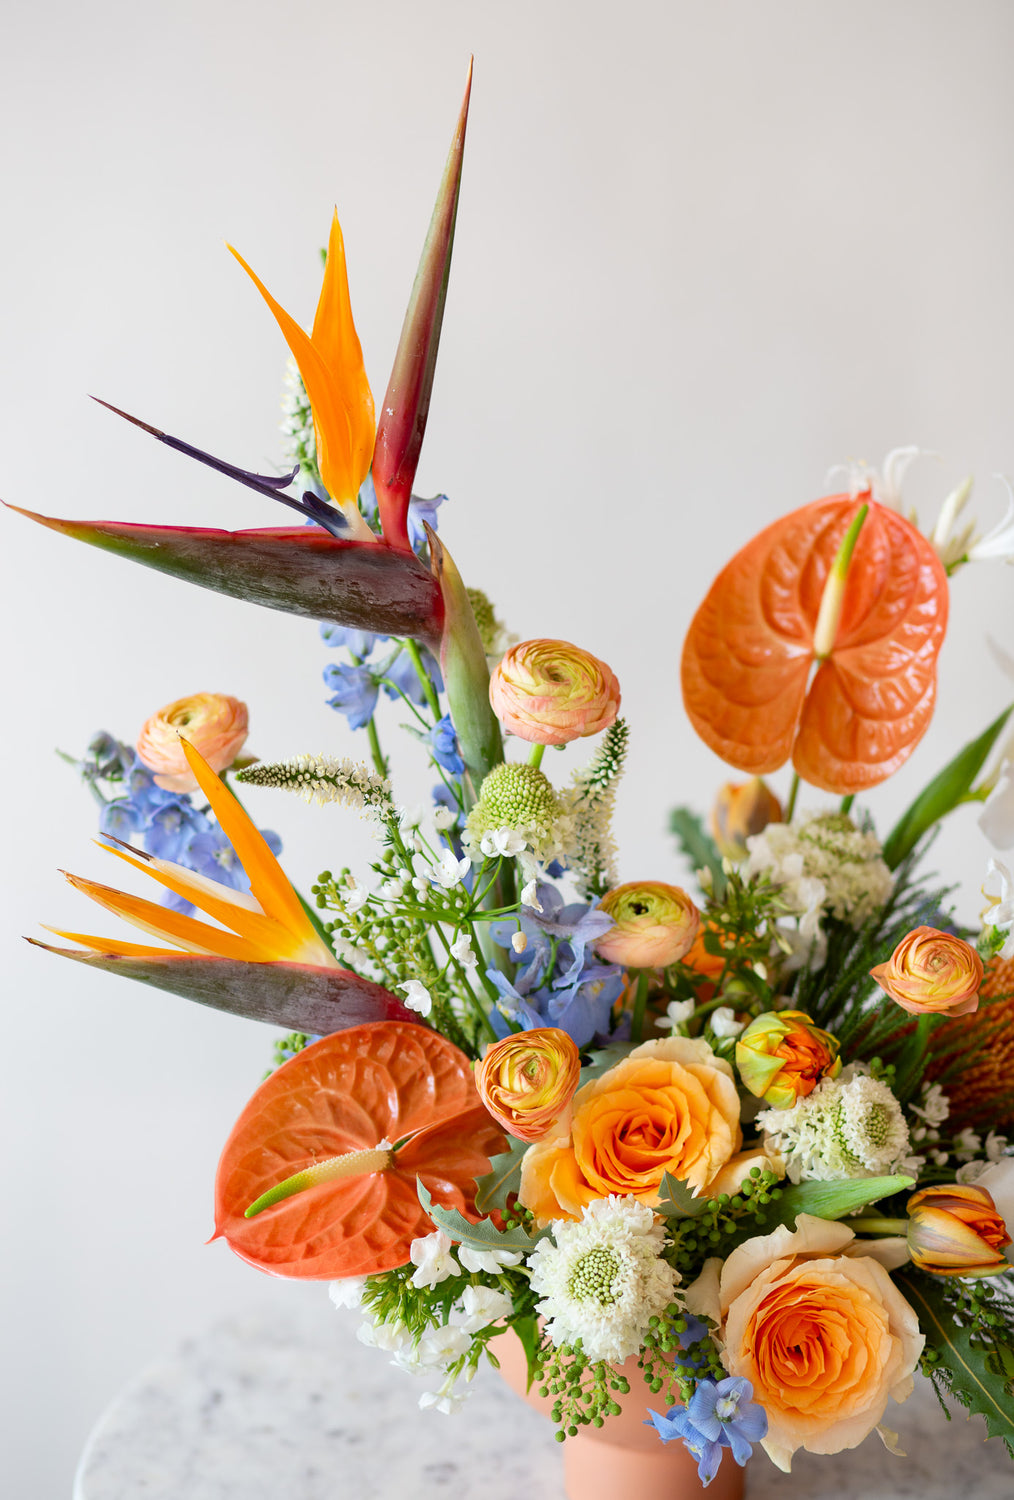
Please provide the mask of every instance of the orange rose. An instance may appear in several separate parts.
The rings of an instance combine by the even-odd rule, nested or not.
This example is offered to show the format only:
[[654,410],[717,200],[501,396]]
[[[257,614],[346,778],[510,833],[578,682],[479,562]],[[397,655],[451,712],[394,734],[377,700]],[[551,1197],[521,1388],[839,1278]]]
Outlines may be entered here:
[[983,981],[984,965],[974,948],[958,937],[927,926],[920,926],[909,933],[899,944],[888,962],[877,966],[870,971],[872,977],[902,1008],[913,1014],[946,1014],[953,1017],[971,1014],[978,1008],[978,993]]
[[248,732],[248,713],[246,704],[225,694],[199,693],[177,700],[158,711],[146,721],[138,737],[136,747],[139,758],[151,770],[157,773],[154,778],[156,785],[169,792],[189,792],[197,789],[197,784],[185,759],[180,742],[181,734],[194,746],[216,773],[231,766],[246,740]]
[[577,1088],[580,1076],[580,1053],[572,1038],[560,1028],[536,1028],[509,1036],[491,1045],[476,1069],[476,1085],[482,1101],[496,1122],[513,1136],[523,1141],[534,1142],[545,1136],[563,1113]]
[[506,653],[492,674],[489,691],[492,710],[506,730],[531,743],[563,745],[579,737],[590,736],[610,726],[616,719],[620,702],[619,682],[607,664],[567,641],[540,639],[517,644]]
[[595,942],[596,953],[607,962],[640,968],[663,968],[683,957],[690,949],[700,929],[700,915],[691,898],[680,888],[660,882],[633,882],[616,887],[601,898],[600,909],[613,918],[615,926]]
[[904,1241],[860,1242],[845,1225],[800,1213],[793,1232],[784,1226],[742,1244],[723,1262],[710,1260],[697,1282],[687,1289],[686,1304],[692,1312],[709,1316],[718,1324],[718,1337],[726,1370],[753,1383],[753,1398],[768,1414],[768,1433],[761,1443],[776,1466],[788,1473],[797,1448],[830,1455],[855,1446],[883,1419],[889,1396],[900,1403],[912,1393],[914,1372],[924,1343],[915,1312],[894,1285],[885,1266],[896,1267],[905,1259]]
[[667,1171],[699,1192],[705,1192],[741,1146],[739,1098],[730,1064],[715,1056],[705,1040],[676,1037],[645,1042],[600,1077],[582,1086],[573,1097],[570,1126],[534,1144],[523,1157],[519,1201],[541,1220],[578,1219],[587,1203],[610,1194],[629,1195],[651,1206],[657,1205],[663,1174]]
[[1009,1270],[1009,1263],[1002,1250],[1012,1242],[1005,1223],[989,1191],[980,1184],[941,1184],[918,1191],[909,1198],[906,1209],[909,1217],[908,1244],[912,1262],[922,1270],[940,1276],[982,1277]]

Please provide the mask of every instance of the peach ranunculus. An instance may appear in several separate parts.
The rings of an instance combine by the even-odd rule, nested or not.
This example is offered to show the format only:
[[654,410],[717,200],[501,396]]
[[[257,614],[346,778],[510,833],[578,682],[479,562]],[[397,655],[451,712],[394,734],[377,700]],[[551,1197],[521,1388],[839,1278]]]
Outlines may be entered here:
[[816,1027],[803,1011],[785,1010],[764,1012],[752,1020],[736,1041],[735,1060],[744,1086],[771,1108],[779,1110],[791,1109],[801,1097],[807,1097],[823,1078],[835,1078],[842,1068],[838,1040],[823,1029]]
[[594,943],[596,951],[605,962],[640,968],[665,968],[688,953],[700,930],[700,915],[693,901],[681,888],[660,882],[635,882],[618,886],[601,898],[600,909],[613,919],[615,925]]
[[768,1414],[768,1432],[761,1444],[777,1467],[788,1473],[796,1449],[830,1455],[856,1446],[882,1421],[889,1397],[902,1402],[913,1392],[913,1375],[925,1341],[915,1313],[887,1273],[905,1261],[904,1240],[861,1241],[843,1224],[800,1213],[794,1232],[782,1225],[771,1234],[750,1239],[731,1252],[724,1263],[712,1259],[686,1293],[688,1309],[716,1321],[723,1362],[730,1374],[751,1381],[754,1399]]
[[967,1015],[976,1011],[984,973],[984,965],[975,949],[959,937],[927,926],[920,926],[908,933],[897,946],[889,961],[870,970],[872,978],[904,1009],[914,1015],[945,1014],[952,1017]]
[[770,823],[783,821],[783,810],[780,802],[759,776],[744,783],[726,783],[720,788],[712,809],[710,821],[712,834],[721,856],[737,861],[745,859],[748,851],[746,841],[748,837],[761,833]]
[[908,1200],[908,1246],[912,1261],[921,1270],[939,1276],[979,1277],[998,1274],[1011,1268],[1003,1249],[1012,1243],[1003,1217],[989,1191],[977,1181],[973,1184],[942,1184],[917,1191]]
[[248,713],[246,704],[231,696],[213,693],[198,693],[178,700],[160,709],[146,721],[137,739],[136,748],[139,759],[154,773],[155,784],[165,791],[182,793],[197,790],[197,782],[190,771],[180,743],[181,736],[188,740],[217,774],[232,765],[246,740],[248,732]]
[[506,730],[526,741],[546,745],[562,745],[608,728],[616,719],[620,702],[620,687],[614,674],[606,664],[577,646],[562,640],[538,639],[516,644],[506,653],[492,673],[489,692],[492,710]]
[[475,1079],[480,1098],[495,1121],[512,1136],[527,1142],[534,1142],[545,1136],[565,1111],[579,1083],[581,1063],[578,1049],[571,1037],[561,1029],[549,1027],[523,1031],[491,1044],[476,1069]]
[[740,1103],[731,1067],[701,1038],[672,1037],[645,1042],[601,1076],[582,1086],[573,1097],[570,1122],[529,1148],[522,1161],[519,1202],[544,1222],[554,1219],[579,1219],[586,1204],[610,1194],[634,1197],[652,1207],[658,1205],[663,1174],[667,1171],[697,1192],[705,1194],[741,1146]]

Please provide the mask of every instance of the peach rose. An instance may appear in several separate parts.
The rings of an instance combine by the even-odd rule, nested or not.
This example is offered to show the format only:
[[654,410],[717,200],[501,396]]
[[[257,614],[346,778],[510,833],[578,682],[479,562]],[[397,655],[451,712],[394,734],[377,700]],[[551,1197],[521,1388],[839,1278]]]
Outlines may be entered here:
[[605,729],[616,720],[620,702],[619,683],[607,664],[567,641],[540,639],[519,643],[507,652],[492,673],[489,694],[492,710],[505,729],[526,741],[558,746]]
[[888,962],[877,966],[870,971],[872,977],[902,1008],[913,1014],[946,1014],[952,1017],[971,1014],[978,1008],[978,993],[983,981],[984,965],[975,949],[958,937],[927,926],[921,926],[908,933],[895,950]]
[[784,1226],[743,1243],[723,1262],[709,1261],[697,1282],[687,1289],[686,1304],[692,1312],[709,1316],[716,1322],[726,1370],[753,1383],[753,1398],[768,1414],[768,1433],[761,1443],[776,1466],[788,1473],[796,1449],[829,1455],[856,1446],[882,1421],[889,1397],[902,1402],[913,1392],[913,1374],[925,1341],[915,1313],[887,1274],[905,1259],[904,1241],[860,1242],[844,1224],[800,1213],[793,1232]]
[[700,929],[700,915],[693,901],[681,888],[660,882],[634,882],[616,887],[601,898],[600,909],[613,918],[615,926],[595,942],[595,950],[605,962],[640,968],[660,968],[676,962],[690,950]]
[[579,1083],[581,1063],[578,1048],[570,1036],[560,1028],[536,1028],[512,1035],[490,1045],[476,1069],[475,1081],[482,1102],[497,1123],[513,1136],[523,1141],[534,1142],[544,1137],[563,1114]]
[[586,1204],[611,1194],[634,1197],[650,1206],[657,1206],[662,1177],[666,1171],[703,1194],[741,1146],[740,1103],[731,1067],[701,1038],[672,1037],[645,1042],[600,1077],[582,1086],[573,1097],[570,1124],[531,1146],[522,1161],[519,1201],[541,1220],[579,1219]]
[[197,783],[186,762],[180,743],[181,734],[193,745],[216,773],[231,766],[246,740],[248,732],[248,712],[245,703],[224,694],[200,693],[177,700],[159,710],[146,721],[136,741],[137,753],[142,762],[155,773],[155,784],[164,790],[172,792],[189,792],[197,789]]

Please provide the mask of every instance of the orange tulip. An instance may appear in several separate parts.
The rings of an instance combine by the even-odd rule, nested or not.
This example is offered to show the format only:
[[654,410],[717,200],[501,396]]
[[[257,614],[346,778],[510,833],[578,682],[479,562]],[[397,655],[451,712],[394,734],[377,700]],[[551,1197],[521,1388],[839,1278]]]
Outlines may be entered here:
[[[937,658],[947,625],[948,597],[946,574],[931,544],[904,518],[864,496],[837,495],[814,502],[770,525],[742,549],[717,577],[690,626],[683,653],[682,682],[686,710],[700,737],[727,762],[754,775],[771,773],[790,759],[804,781],[837,794],[848,794],[877,785],[904,762],[928,726],[935,701]],[[821,608],[842,542],[864,503],[869,507],[843,582],[838,580],[835,619]]]
[[1002,1249],[1013,1242],[989,1192],[978,1185],[953,1183],[922,1189],[908,1199],[908,1247],[913,1262],[919,1269],[940,1276],[980,1277],[997,1274],[1010,1268]]

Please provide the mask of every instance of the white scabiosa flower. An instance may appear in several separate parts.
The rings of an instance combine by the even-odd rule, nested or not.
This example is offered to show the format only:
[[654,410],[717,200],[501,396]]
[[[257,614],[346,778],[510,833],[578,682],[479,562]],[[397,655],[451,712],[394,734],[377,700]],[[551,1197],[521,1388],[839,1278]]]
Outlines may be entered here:
[[783,1155],[790,1181],[840,1181],[893,1174],[917,1163],[912,1155],[908,1128],[900,1104],[888,1086],[852,1064],[835,1079],[824,1079],[811,1094],[800,1099],[792,1109],[762,1111],[757,1118],[771,1146]]
[[580,1341],[587,1357],[619,1364],[639,1350],[652,1318],[659,1315],[671,1304],[680,1276],[661,1256],[666,1234],[650,1208],[631,1197],[611,1195],[588,1204],[579,1222],[553,1221],[553,1240],[541,1240],[529,1258],[532,1288],[541,1298],[537,1312],[547,1320],[546,1331],[556,1346]]

